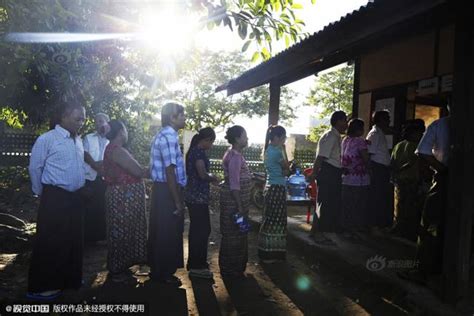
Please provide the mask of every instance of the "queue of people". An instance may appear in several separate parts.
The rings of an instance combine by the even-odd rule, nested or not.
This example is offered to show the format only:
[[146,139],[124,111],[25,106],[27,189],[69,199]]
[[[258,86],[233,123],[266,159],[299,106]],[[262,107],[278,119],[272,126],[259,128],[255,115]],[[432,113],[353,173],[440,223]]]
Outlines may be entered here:
[[[51,130],[38,138],[33,148],[29,168],[33,192],[40,197],[36,240],[33,249],[29,274],[28,297],[36,299],[54,299],[65,289],[81,287],[83,241],[94,242],[105,239],[108,248],[107,267],[112,281],[121,282],[126,279],[130,267],[139,264],[149,264],[151,281],[180,286],[181,282],[175,275],[177,269],[184,267],[183,245],[184,213],[188,209],[190,218],[188,268],[191,277],[213,278],[207,260],[207,247],[211,229],[209,211],[211,183],[217,183],[221,180],[210,172],[210,163],[206,151],[211,148],[216,136],[212,128],[201,129],[193,138],[185,160],[179,144],[178,133],[185,125],[185,111],[181,104],[171,102],[164,105],[161,112],[162,128],[152,140],[149,167],[141,166],[127,149],[128,136],[127,127],[120,120],[110,120],[106,114],[100,113],[95,116],[96,132],[88,135],[82,140],[78,133],[85,120],[85,108],[73,102],[63,105],[60,122]],[[341,232],[350,238],[356,238],[358,232],[387,230],[392,227],[394,216],[392,182],[396,191],[395,224],[391,231],[412,240],[419,235],[422,240],[419,255],[427,271],[434,271],[433,258],[437,258],[443,223],[443,193],[446,188],[447,160],[447,118],[433,123],[419,144],[425,125],[420,119],[408,122],[404,130],[404,140],[395,146],[391,156],[386,141],[390,119],[388,111],[376,111],[373,116],[374,126],[364,140],[365,123],[360,119],[348,120],[344,111],[335,111],[331,117],[331,127],[319,140],[312,174],[308,178],[317,180],[319,189],[318,201],[320,216],[314,218],[311,234],[317,243],[332,244],[325,232]],[[251,172],[241,151],[249,145],[246,130],[236,124],[228,129],[225,137],[231,146],[222,157],[224,180],[220,185],[220,234],[219,267],[221,276],[231,279],[244,277],[248,258],[247,234],[242,225],[248,217],[252,184]],[[285,149],[286,131],[282,126],[269,126],[264,155],[267,178],[263,216],[258,237],[258,254],[262,262],[269,264],[286,259],[287,202],[286,177],[290,171]],[[436,170],[431,190],[422,213],[416,201],[422,200],[423,160]],[[150,178],[152,182],[151,207],[147,230],[144,178]],[[431,228],[435,224],[439,234],[433,235]],[[423,230],[419,230],[421,216],[423,220]]]

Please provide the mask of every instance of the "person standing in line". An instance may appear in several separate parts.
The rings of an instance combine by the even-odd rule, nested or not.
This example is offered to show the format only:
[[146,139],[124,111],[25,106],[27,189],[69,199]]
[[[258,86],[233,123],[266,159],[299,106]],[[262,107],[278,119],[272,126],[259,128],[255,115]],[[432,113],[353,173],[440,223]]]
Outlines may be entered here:
[[187,181],[183,156],[179,144],[178,131],[185,127],[185,118],[184,107],[178,103],[170,102],[163,106],[161,113],[162,128],[153,139],[151,150],[151,175],[153,182],[151,209],[149,225],[148,251],[151,280],[177,286],[181,286],[181,281],[174,274],[178,268],[184,268],[183,247],[183,237],[185,204],[183,191]]
[[350,238],[356,238],[355,233],[365,231],[368,225],[367,210],[367,206],[369,194],[370,177],[368,171],[368,166],[369,158],[367,142],[361,137],[364,133],[364,122],[360,119],[351,119],[348,126],[347,136],[342,142],[342,156],[341,162],[343,170],[342,181],[342,204],[343,224],[344,234]]
[[211,148],[216,137],[214,130],[208,127],[202,129],[192,138],[189,149],[186,155],[186,166],[187,182],[184,193],[186,205],[189,211],[190,222],[188,242],[189,240],[187,269],[189,270],[189,276],[203,278],[212,279],[213,275],[209,268],[207,260],[207,251],[208,239],[211,232],[211,228],[209,211],[210,189],[210,183],[219,181],[217,177],[209,173],[210,165],[210,161],[205,152]]
[[109,142],[105,135],[107,134],[109,128],[108,123],[110,120],[108,115],[103,113],[97,113],[94,118],[96,132],[85,135],[83,140],[86,174],[86,178],[85,191],[87,192],[84,203],[85,204],[84,221],[84,235],[85,243],[93,243],[104,240],[106,236],[105,209],[105,194],[106,186],[103,180],[103,159],[105,149]]
[[413,120],[407,122],[403,132],[403,136],[404,140],[396,144],[391,154],[392,178],[394,183],[396,200],[395,207],[395,215],[396,221],[390,232],[395,235],[416,242],[417,240],[421,217],[422,202],[425,201],[421,193],[421,166],[419,157],[414,153],[425,130],[425,128],[423,120]]
[[29,171],[33,193],[41,197],[38,212],[36,238],[33,247],[30,263],[28,279],[28,298],[33,299],[48,300],[56,298],[65,289],[79,289],[82,284],[83,237],[83,205],[79,191],[85,185],[84,151],[82,141],[78,133],[85,121],[85,110],[81,103],[72,102],[64,105],[61,110],[59,123],[53,129],[38,137],[32,149],[29,167]]
[[367,135],[368,146],[368,150],[370,157],[371,187],[370,188],[371,196],[369,200],[369,219],[372,225],[372,233],[376,234],[380,234],[383,229],[387,229],[393,225],[393,187],[390,181],[391,168],[390,168],[391,160],[386,138],[389,129],[390,121],[390,113],[385,110],[377,111],[373,114],[373,121],[374,125]]
[[222,237],[219,254],[219,264],[221,276],[225,278],[243,278],[248,259],[248,242],[247,233],[240,231],[234,219],[235,213],[247,219],[250,205],[250,196],[252,185],[251,175],[245,159],[242,154],[243,149],[248,146],[248,138],[245,129],[241,126],[235,125],[228,129],[225,137],[232,146],[226,152],[223,157],[223,165],[225,181],[221,189],[220,200],[220,228]]
[[319,140],[314,164],[312,174],[307,177],[310,183],[316,178],[318,185],[318,201],[320,213],[319,222],[316,220],[316,216],[313,217],[313,224],[311,229],[310,236],[314,238],[316,242],[329,245],[334,243],[324,235],[324,232],[341,232],[341,191],[342,181],[341,158],[341,134],[345,133],[348,125],[346,112],[340,111],[336,111],[331,116],[330,121],[332,128],[323,134]]
[[258,244],[258,250],[259,258],[265,263],[272,263],[278,260],[285,260],[286,256],[286,239],[287,217],[286,194],[287,196],[286,183],[286,176],[289,171],[289,166],[285,151],[286,131],[282,126],[275,125],[268,128],[265,145],[264,162],[266,170],[267,178],[265,193],[265,201],[262,222],[259,233]]
[[106,134],[110,142],[105,150],[103,163],[104,167],[105,179],[107,186],[105,198],[107,225],[107,267],[110,273],[111,280],[115,282],[123,282],[129,279],[128,270],[131,266],[138,264],[145,264],[147,253],[146,249],[147,231],[146,222],[145,187],[142,178],[147,177],[149,173],[148,168],[143,168],[133,157],[125,147],[128,141],[128,132],[124,124],[118,120],[111,120],[110,125],[110,131]]
[[446,221],[447,195],[448,188],[450,140],[450,125],[449,106],[447,104],[443,114],[448,116],[442,117],[429,125],[418,146],[415,153],[425,162],[427,163],[434,172],[432,180],[432,185],[428,193],[423,209],[421,230],[419,236],[419,242],[417,246],[417,253],[416,260],[419,268],[397,274],[402,278],[425,284],[429,278],[442,273],[443,262],[444,236]]

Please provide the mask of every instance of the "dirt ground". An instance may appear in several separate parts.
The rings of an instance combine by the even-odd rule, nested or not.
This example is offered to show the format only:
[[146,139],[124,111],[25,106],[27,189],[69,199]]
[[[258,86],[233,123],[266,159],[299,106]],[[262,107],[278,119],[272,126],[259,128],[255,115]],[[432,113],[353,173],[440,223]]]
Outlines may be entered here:
[[[146,304],[148,315],[316,315],[408,315],[411,306],[401,306],[394,303],[402,295],[370,280],[366,280],[350,271],[342,273],[321,265],[315,260],[303,257],[289,245],[289,250],[286,262],[266,265],[259,263],[257,255],[257,235],[256,226],[249,234],[249,259],[245,279],[231,282],[225,281],[220,277],[218,269],[218,252],[220,239],[218,214],[214,212],[211,214],[212,232],[209,242],[209,259],[214,276],[212,281],[189,278],[185,269],[180,269],[177,274],[184,284],[179,288],[149,282],[146,276],[135,275],[126,282],[118,284],[107,279],[106,260],[107,250],[105,245],[97,245],[85,248],[84,261],[84,286],[78,291],[66,290],[56,302],[66,304],[103,304]],[[25,298],[30,251],[27,247],[26,251],[0,254],[0,302],[16,303],[27,302]],[[16,215],[28,221],[34,221],[35,211],[17,210]],[[187,227],[185,233],[185,259],[187,256]],[[136,266],[131,268],[132,273],[140,267]],[[392,301],[383,298],[388,296]]]

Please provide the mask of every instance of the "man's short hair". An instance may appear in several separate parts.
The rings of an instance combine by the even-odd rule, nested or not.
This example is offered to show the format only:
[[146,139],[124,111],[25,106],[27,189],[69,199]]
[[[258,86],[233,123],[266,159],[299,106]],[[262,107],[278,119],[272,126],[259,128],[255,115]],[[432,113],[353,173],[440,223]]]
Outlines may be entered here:
[[168,126],[171,124],[171,119],[181,113],[184,113],[184,106],[178,103],[174,102],[167,102],[163,107],[161,111],[161,122],[163,127]]
[[59,115],[60,113],[59,118],[61,119],[66,116],[70,115],[74,110],[84,108],[84,105],[78,102],[67,102],[63,104],[62,104],[60,108]]
[[97,113],[94,117],[94,119],[97,119],[99,117],[103,117],[106,121],[107,122],[111,121],[110,120],[110,118],[107,114],[101,112]]
[[373,113],[373,115],[372,119],[374,124],[376,125],[381,122],[385,119],[390,120],[390,112],[387,110],[381,110]]
[[343,111],[336,111],[331,115],[330,122],[331,126],[335,126],[336,123],[341,120],[347,120],[347,116],[345,112]]

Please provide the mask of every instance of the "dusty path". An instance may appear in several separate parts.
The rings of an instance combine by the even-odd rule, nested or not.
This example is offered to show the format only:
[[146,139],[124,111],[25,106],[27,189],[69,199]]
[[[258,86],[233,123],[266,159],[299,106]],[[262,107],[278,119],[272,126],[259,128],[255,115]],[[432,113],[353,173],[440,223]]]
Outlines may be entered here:
[[[407,315],[407,310],[383,301],[380,294],[382,290],[373,284],[365,283],[356,276],[352,276],[350,271],[345,275],[332,271],[330,267],[324,267],[290,250],[286,262],[268,265],[262,265],[258,262],[256,245],[257,241],[257,231],[252,231],[249,235],[249,262],[247,268],[247,277],[243,280],[231,282],[224,282],[218,273],[219,225],[218,214],[211,214],[213,229],[209,245],[209,253],[211,268],[214,273],[214,280],[190,279],[183,268],[177,273],[184,285],[179,288],[148,282],[146,275],[131,278],[129,283],[119,284],[107,280],[107,271],[105,267],[106,255],[106,246],[100,245],[86,248],[84,260],[84,277],[85,285],[78,291],[68,291],[57,301],[64,303],[122,303],[146,303],[150,315],[316,315]],[[0,301],[20,302],[24,300],[26,288],[29,252],[20,255],[10,254],[0,256],[0,280],[1,284]],[[185,257],[187,254],[187,228],[185,238]]]

